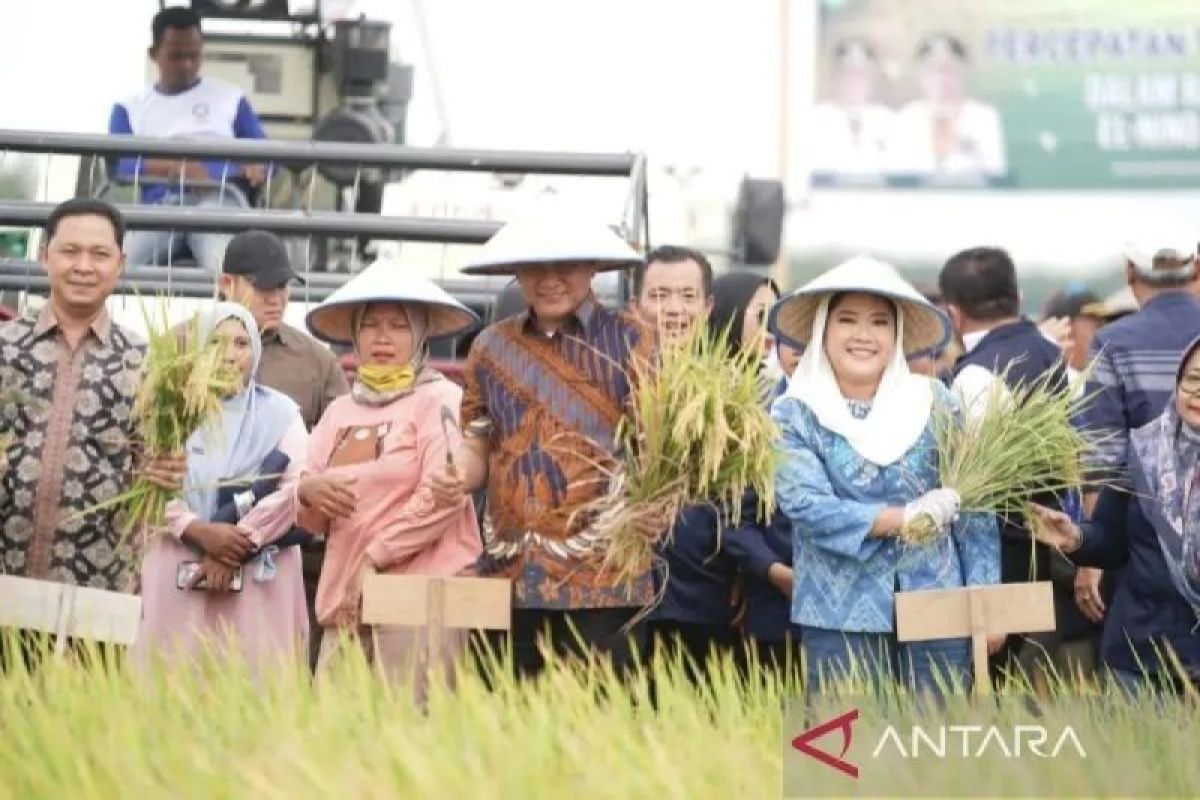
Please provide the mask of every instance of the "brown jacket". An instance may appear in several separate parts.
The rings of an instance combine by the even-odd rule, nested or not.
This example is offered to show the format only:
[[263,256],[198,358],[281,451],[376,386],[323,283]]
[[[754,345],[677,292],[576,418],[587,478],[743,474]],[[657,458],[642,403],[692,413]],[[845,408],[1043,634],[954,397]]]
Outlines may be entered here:
[[311,431],[333,400],[349,391],[349,386],[336,354],[306,334],[285,324],[276,331],[265,332],[262,336],[263,351],[257,379],[261,384],[284,393],[299,405],[306,427]]

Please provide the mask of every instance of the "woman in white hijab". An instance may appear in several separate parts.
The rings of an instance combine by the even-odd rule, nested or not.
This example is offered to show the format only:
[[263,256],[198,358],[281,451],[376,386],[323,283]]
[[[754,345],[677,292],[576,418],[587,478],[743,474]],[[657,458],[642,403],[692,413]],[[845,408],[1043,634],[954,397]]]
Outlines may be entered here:
[[[263,351],[257,325],[251,313],[238,304],[218,303],[199,318],[198,335],[224,342],[226,363],[241,376],[241,384],[222,401],[220,418],[193,434],[186,443],[186,468],[182,497],[168,505],[165,530],[148,542],[141,574],[143,617],[134,653],[136,663],[185,660],[213,646],[224,646],[245,657],[253,671],[301,662],[308,631],[300,553],[293,540],[296,516],[295,481],[306,460],[308,437],[298,407],[287,396],[258,384],[254,377]],[[246,492],[233,485],[254,482]]]
[[[898,644],[894,634],[894,592],[993,583],[999,580],[999,541],[993,516],[959,512],[959,499],[954,490],[939,488],[937,459],[931,424],[935,404],[952,404],[950,393],[934,380],[910,373],[906,359],[944,345],[950,334],[950,322],[886,264],[862,255],[839,265],[775,304],[768,325],[780,341],[804,352],[786,393],[777,401],[772,412],[782,431],[784,457],[777,483],[779,503],[794,525],[795,573],[791,621],[802,626],[808,686],[845,677],[900,680],[916,691],[937,691],[937,677],[969,685],[969,647],[966,640]],[[903,545],[895,536],[906,521],[923,512],[931,516],[943,534],[924,546]]]

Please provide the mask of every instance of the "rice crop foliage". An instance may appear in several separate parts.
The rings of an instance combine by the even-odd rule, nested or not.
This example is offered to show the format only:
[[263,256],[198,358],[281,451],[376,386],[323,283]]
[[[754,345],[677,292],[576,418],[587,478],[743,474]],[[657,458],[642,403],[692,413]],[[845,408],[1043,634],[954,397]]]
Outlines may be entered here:
[[[1060,377],[1048,372],[1037,379],[1009,389],[1002,374],[971,408],[935,406],[932,419],[941,486],[958,491],[964,511],[1022,515],[1036,498],[1075,489],[1083,485],[1082,463],[1099,440],[1073,425],[1092,398],[1073,394],[1059,385]],[[919,516],[901,530],[901,540],[913,544],[922,544],[938,534],[929,517]]]
[[[194,317],[182,327],[169,325],[166,301],[160,301],[156,314],[144,308],[148,340],[143,370],[133,409],[143,459],[183,454],[187,439],[208,422],[219,417],[222,398],[237,387],[240,377],[232,373],[226,365],[223,344],[200,337],[199,317]],[[160,526],[165,520],[165,509],[175,494],[137,475],[130,490],[109,503],[124,506],[126,530],[132,531]]]
[[[788,742],[806,727],[785,722],[780,707],[804,691],[793,677],[755,666],[748,679],[727,659],[698,685],[688,680],[677,662],[661,662],[622,681],[603,665],[552,660],[547,673],[535,680],[517,680],[508,672],[466,670],[453,690],[435,684],[423,711],[403,687],[388,685],[358,657],[313,680],[302,667],[282,666],[257,681],[233,660],[215,657],[192,668],[134,670],[115,661],[67,659],[49,662],[34,673],[18,667],[0,675],[0,726],[7,732],[0,753],[0,798],[53,797],[90,798],[166,797],[187,798],[513,798],[778,798]],[[1129,699],[1096,685],[1063,686],[1053,690],[1062,702],[1031,717],[1029,706],[1039,700],[1021,689],[989,699],[985,715],[998,724],[1039,722],[1052,727],[1069,720],[1087,749],[1087,759],[1061,759],[1042,771],[1043,781],[1030,786],[1029,761],[978,762],[954,758],[897,760],[887,765],[889,785],[905,796],[1191,797],[1200,783],[1195,746],[1200,720],[1194,700],[1183,697]],[[861,695],[829,705],[834,713],[856,708],[862,725],[881,720],[897,725],[930,718],[907,695]],[[853,781],[810,759],[804,794],[831,797],[853,794]],[[953,696],[939,713],[941,722],[969,719],[972,698]],[[849,757],[870,774],[868,728],[858,728]],[[823,746],[838,753],[836,736]]]
[[682,507],[696,504],[713,504],[728,524],[739,525],[748,491],[757,498],[757,512],[764,518],[773,510],[778,431],[765,406],[768,390],[760,369],[760,349],[751,344],[734,353],[728,345],[728,331],[713,335],[699,325],[680,343],[665,346],[656,361],[636,360],[629,369],[633,388],[629,412],[619,427],[618,440],[623,459],[605,495],[595,505],[594,527],[608,544],[604,567],[627,579],[646,571],[657,545],[668,534]]

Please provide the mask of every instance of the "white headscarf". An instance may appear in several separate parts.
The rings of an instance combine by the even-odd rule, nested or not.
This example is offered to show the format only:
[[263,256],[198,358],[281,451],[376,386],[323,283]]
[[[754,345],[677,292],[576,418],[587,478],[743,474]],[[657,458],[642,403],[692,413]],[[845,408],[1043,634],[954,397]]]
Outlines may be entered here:
[[237,319],[246,331],[252,344],[253,360],[250,378],[242,391],[222,400],[220,416],[192,434],[186,442],[187,473],[184,484],[184,496],[189,507],[203,521],[210,521],[216,509],[220,483],[257,474],[261,463],[271,451],[277,449],[284,434],[299,413],[295,402],[281,393],[258,384],[255,378],[261,358],[262,348],[257,323],[248,310],[238,304],[221,302],[200,316],[197,333],[206,342],[219,325],[227,319]]
[[813,322],[812,336],[788,387],[787,396],[799,399],[811,409],[822,426],[842,436],[861,457],[878,466],[887,466],[899,460],[921,437],[930,418],[933,399],[931,380],[911,373],[901,344],[904,340],[904,315],[900,306],[893,303],[896,315],[896,344],[892,358],[885,370],[868,415],[862,420],[854,418],[838,385],[824,347],[824,337],[832,294],[821,300]]

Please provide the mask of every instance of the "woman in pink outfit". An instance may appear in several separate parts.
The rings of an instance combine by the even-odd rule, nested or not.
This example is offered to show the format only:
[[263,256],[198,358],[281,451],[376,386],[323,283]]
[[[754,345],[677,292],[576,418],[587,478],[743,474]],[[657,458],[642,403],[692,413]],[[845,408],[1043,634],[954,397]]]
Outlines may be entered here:
[[[136,662],[144,665],[160,657],[171,661],[216,646],[230,646],[246,658],[252,671],[291,662],[301,664],[308,631],[299,547],[277,545],[296,522],[295,481],[306,461],[308,438],[298,407],[287,397],[254,381],[262,346],[253,316],[238,304],[220,303],[200,319],[200,335],[223,340],[227,362],[243,376],[242,387],[222,402],[222,416],[187,440],[183,497],[167,506],[167,525],[147,543],[141,575],[144,620],[133,652]],[[284,474],[264,475],[255,492],[247,489],[225,503],[221,486],[258,477],[265,462]],[[263,483],[278,486],[277,491],[262,490]]]
[[[373,572],[402,575],[452,576],[475,563],[482,546],[473,506],[468,499],[451,508],[436,508],[429,486],[430,475],[444,467],[460,442],[457,421],[462,389],[427,365],[429,339],[459,334],[476,324],[476,316],[432,283],[393,263],[377,262],[342,287],[309,315],[308,326],[314,335],[330,342],[352,345],[359,361],[358,376],[351,393],[334,401],[313,431],[307,467],[298,488],[300,523],[307,529],[327,534],[326,553],[316,598],[316,617],[324,628],[318,671],[324,671],[347,641],[355,644],[393,680],[413,681],[418,699],[425,697],[426,670],[420,665],[425,639],[423,629],[366,628],[361,625],[361,599],[364,576]],[[449,667],[461,657],[466,641],[465,632],[447,632],[443,652],[429,655]]]

